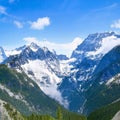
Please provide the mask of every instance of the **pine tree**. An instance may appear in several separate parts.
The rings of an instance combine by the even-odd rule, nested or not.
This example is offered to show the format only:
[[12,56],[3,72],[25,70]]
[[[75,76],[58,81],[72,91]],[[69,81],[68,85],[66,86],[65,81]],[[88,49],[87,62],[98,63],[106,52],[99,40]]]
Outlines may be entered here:
[[58,107],[57,112],[57,120],[63,120],[63,116],[62,111],[60,107]]

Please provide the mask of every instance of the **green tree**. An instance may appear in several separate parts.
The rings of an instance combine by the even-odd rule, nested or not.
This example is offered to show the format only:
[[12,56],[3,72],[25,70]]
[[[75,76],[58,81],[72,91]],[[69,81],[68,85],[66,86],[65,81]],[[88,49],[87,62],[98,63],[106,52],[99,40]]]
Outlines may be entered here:
[[58,107],[57,112],[57,120],[63,120],[63,116],[62,111],[60,107]]

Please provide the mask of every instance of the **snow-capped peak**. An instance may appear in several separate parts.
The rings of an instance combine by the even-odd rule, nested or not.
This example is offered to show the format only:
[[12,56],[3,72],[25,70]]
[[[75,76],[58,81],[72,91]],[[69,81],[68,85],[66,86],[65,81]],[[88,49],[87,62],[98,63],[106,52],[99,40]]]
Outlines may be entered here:
[[30,45],[27,45],[35,52],[40,48],[37,44],[32,42]]
[[113,35],[111,36],[110,36],[103,38],[101,42],[101,46],[97,49],[95,50],[97,51],[94,51],[88,52],[88,56],[92,56],[90,55],[94,56],[100,54],[105,55],[107,53],[116,46],[119,45],[120,45],[120,38],[116,37],[118,36]]
[[99,54],[103,54],[103,55],[105,54],[114,47],[118,44],[119,44],[119,39],[120,37],[113,32],[106,32],[104,33],[100,33],[90,34],[83,42],[83,43],[78,46],[76,50],[73,51],[72,56],[73,57],[75,57],[80,58],[84,56],[84,57],[88,57],[90,56],[94,57]]

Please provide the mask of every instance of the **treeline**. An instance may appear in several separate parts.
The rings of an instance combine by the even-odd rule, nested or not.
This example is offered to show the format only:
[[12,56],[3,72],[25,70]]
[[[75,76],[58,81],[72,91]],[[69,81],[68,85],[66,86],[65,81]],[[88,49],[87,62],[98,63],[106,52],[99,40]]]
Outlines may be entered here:
[[37,114],[35,113],[28,116],[20,114],[20,112],[19,112],[10,105],[7,103],[5,103],[4,106],[6,109],[11,119],[12,118],[14,120],[87,120],[86,117],[83,116],[76,113],[71,112],[61,108],[62,107],[58,107],[58,109],[56,111],[56,115],[53,116],[55,117],[53,117],[49,115],[43,115]]
[[37,115],[33,114],[29,116],[25,117],[24,116],[25,120],[87,120],[86,117],[82,116],[78,114],[67,111],[62,111],[62,110],[59,106],[56,113],[56,117],[54,117],[54,118],[48,115]]
[[48,115],[38,115],[32,114],[32,115],[25,117],[24,116],[24,120],[56,120],[54,118]]

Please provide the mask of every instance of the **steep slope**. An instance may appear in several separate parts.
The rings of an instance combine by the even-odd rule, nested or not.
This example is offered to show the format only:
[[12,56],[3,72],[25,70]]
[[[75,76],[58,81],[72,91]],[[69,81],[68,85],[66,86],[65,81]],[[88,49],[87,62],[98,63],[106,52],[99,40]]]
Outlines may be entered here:
[[[25,47],[20,54],[14,55],[7,58],[5,62],[4,60],[4,64],[8,64],[8,66],[17,70],[20,72],[20,71],[24,71],[31,79],[35,81],[43,92],[53,98],[57,100],[62,104],[67,105],[67,102],[61,97],[61,93],[57,90],[57,85],[61,82],[61,78],[65,75],[66,75],[66,72],[64,71],[64,67],[62,63],[62,69],[61,66],[60,62],[57,58],[56,54],[53,53],[46,48],[45,47],[43,48],[40,47],[34,43],[31,43],[31,44]],[[52,95],[51,93],[52,91]]]
[[83,43],[79,45],[76,49],[77,50],[74,50],[71,57],[74,58],[76,58],[76,61],[71,64],[74,64],[74,68],[72,69],[76,69],[79,68],[79,69],[75,74],[77,77],[78,75],[77,79],[78,81],[89,80],[96,67],[99,63],[103,56],[107,53],[113,48],[117,45],[120,45],[120,36],[115,34],[114,32],[108,33],[110,32],[105,32],[107,33],[98,33],[89,35],[83,42]]
[[120,116],[120,111],[118,111],[112,119],[113,120],[119,120]]
[[63,109],[59,109],[55,112],[58,113],[56,117],[51,117],[53,116],[48,115],[44,115],[43,113],[43,115],[35,113],[33,115],[33,113],[30,115],[23,115],[18,111],[11,105],[4,101],[0,100],[0,120],[56,120],[57,117],[58,119],[58,117],[60,113],[63,119],[64,120],[70,120],[70,119],[74,120],[72,119],[77,120],[86,120],[86,117],[85,116],[70,112],[66,110]]
[[28,45],[23,45],[25,46],[22,46],[18,48],[11,50],[5,50],[5,53],[7,57],[8,57],[12,55],[20,54],[26,47]]
[[12,105],[19,111],[23,114],[30,114],[34,112],[35,113],[51,114],[55,114],[58,104],[52,99],[51,99],[43,93],[35,82],[29,78],[27,76],[25,73],[19,73],[14,70],[12,70],[6,66],[4,65],[0,65],[0,99],[1,99]]
[[[60,85],[59,84],[59,88],[61,92],[63,97],[68,99],[69,103],[69,109],[79,112],[87,112],[89,111],[84,111],[85,107],[85,105],[88,99],[87,99],[89,96],[89,92],[87,92],[87,89],[92,88],[90,89],[95,89],[93,86],[91,87],[93,81],[95,81],[95,85],[96,83],[96,72],[101,73],[97,70],[100,65],[100,64],[103,66],[113,64],[111,63],[112,59],[115,59],[120,58],[116,56],[117,53],[116,52],[111,55],[111,57],[114,55],[117,57],[115,58],[111,58],[111,61],[109,57],[104,64],[104,62],[101,63],[101,61],[104,56],[113,48],[117,45],[120,45],[120,36],[116,34],[113,32],[107,32],[105,33],[97,33],[89,35],[83,42],[83,43],[78,46],[73,52],[71,58],[75,60],[70,63],[71,67],[72,65],[69,75],[64,77]],[[109,79],[117,73],[119,72],[119,70],[114,70],[114,71],[111,75],[111,73],[106,76],[105,75],[107,81]],[[101,79],[98,83],[98,87],[100,84],[101,83],[105,81]],[[109,59],[110,64],[106,62],[108,62]],[[116,69],[118,68],[119,69],[116,64]],[[115,69],[113,68],[111,67],[111,70]],[[103,75],[104,77],[104,73],[103,71]],[[110,69],[105,69],[108,70]],[[101,71],[101,68],[100,69]]]
[[[86,96],[87,100],[85,106],[86,112],[88,113],[104,105],[110,104],[112,102],[120,98],[120,93],[119,95],[120,87],[120,55],[120,46],[116,46],[118,47],[113,48],[110,52],[106,54],[100,62],[96,69],[90,82],[89,81],[89,85],[91,85],[88,90],[87,89]],[[95,103],[97,104],[94,104]]]
[[0,63],[4,61],[6,59],[6,55],[4,50],[1,46],[0,49]]
[[19,113],[21,112],[18,112],[15,108],[4,101],[0,100],[0,120],[24,120],[24,117]]
[[112,103],[97,110],[93,112],[88,116],[88,120],[120,120],[118,119],[117,118],[118,114],[119,116],[120,105],[120,101],[116,101],[118,102]]
[[6,103],[1,100],[0,101],[0,120],[5,120],[3,119],[10,120],[11,120],[11,118],[8,113],[8,112],[5,107],[4,104]]

